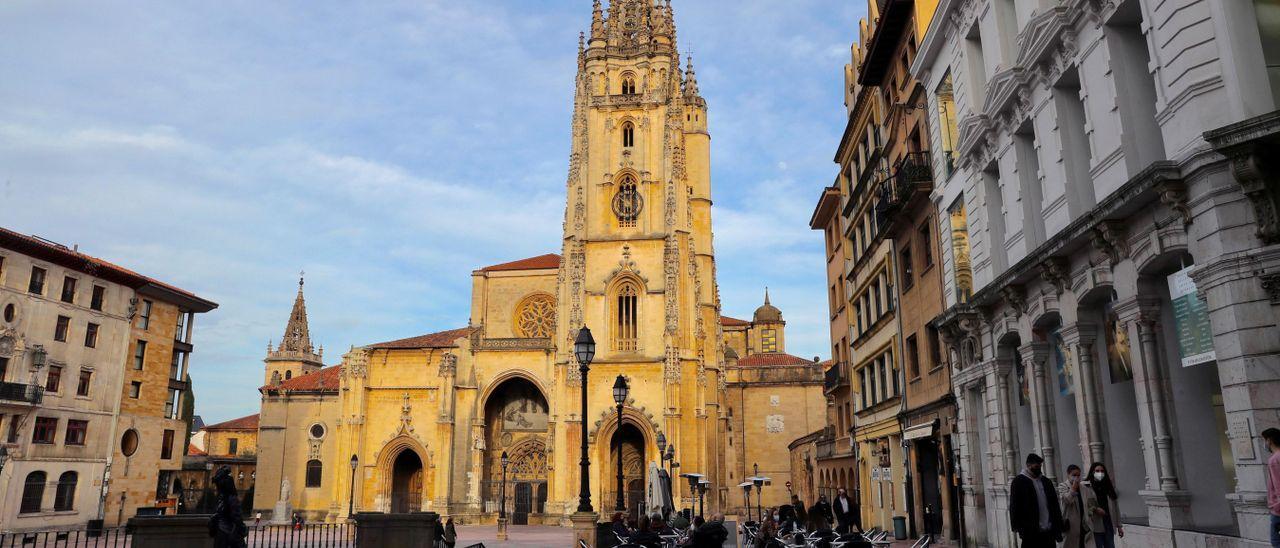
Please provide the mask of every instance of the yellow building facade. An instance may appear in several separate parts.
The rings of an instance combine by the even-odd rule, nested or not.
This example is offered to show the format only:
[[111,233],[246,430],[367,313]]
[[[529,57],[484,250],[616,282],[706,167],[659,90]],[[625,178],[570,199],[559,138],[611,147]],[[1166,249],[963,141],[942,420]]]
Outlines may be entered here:
[[[596,1],[589,31],[580,38],[561,252],[477,269],[472,275],[471,322],[466,327],[350,349],[337,366],[323,367],[321,354],[312,350],[301,287],[283,341],[268,352],[262,397],[255,509],[280,520],[282,513],[300,512],[310,519],[340,519],[352,511],[436,511],[466,523],[494,520],[503,493],[501,455],[508,454],[505,498],[513,523],[565,524],[578,507],[582,430],[585,421],[591,500],[596,512],[611,513],[621,490],[627,512],[637,511],[659,455],[658,435],[674,446],[680,473],[702,473],[712,486],[704,502],[709,513],[741,498],[729,460],[786,466],[785,450],[774,464],[751,452],[730,457],[725,355],[781,354],[784,342],[780,312],[752,327],[721,318],[711,224],[710,149],[706,101],[701,97],[691,61],[681,67],[672,10],[666,2],[615,0],[606,10]],[[590,327],[598,345],[586,379],[572,355],[572,343],[582,326]],[[790,409],[822,408],[820,383],[786,395]],[[618,375],[631,387],[620,417],[611,390]],[[677,508],[690,505],[688,482],[673,481]],[[580,402],[584,383],[589,404],[584,416]],[[796,433],[814,428],[797,418]],[[623,462],[623,481],[617,482],[617,458]]]

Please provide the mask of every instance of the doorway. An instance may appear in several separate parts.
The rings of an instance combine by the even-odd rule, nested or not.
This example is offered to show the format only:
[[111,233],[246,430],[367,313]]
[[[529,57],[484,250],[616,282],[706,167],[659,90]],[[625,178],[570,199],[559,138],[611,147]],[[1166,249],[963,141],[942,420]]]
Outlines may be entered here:
[[405,513],[421,511],[423,478],[423,468],[422,461],[415,452],[409,449],[404,449],[395,459],[393,469],[391,500],[391,513]]

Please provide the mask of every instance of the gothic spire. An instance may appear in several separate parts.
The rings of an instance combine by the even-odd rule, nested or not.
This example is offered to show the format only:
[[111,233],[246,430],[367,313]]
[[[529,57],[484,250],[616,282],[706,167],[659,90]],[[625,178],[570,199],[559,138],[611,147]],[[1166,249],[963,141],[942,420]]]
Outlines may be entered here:
[[288,351],[295,352],[312,353],[313,349],[309,336],[309,329],[303,293],[304,279],[300,273],[297,293],[290,317],[286,326],[285,332],[281,342],[277,349],[278,353]]
[[764,302],[765,305],[771,305],[769,295],[768,288],[766,285],[765,289]]
[[605,32],[603,13],[600,0],[594,0],[593,5],[591,32],[591,40],[596,40],[605,39]]
[[[691,55],[687,57],[687,66],[685,76],[684,92],[686,97],[697,97],[699,94],[699,90]],[[766,301],[767,299],[767,289],[766,291]]]

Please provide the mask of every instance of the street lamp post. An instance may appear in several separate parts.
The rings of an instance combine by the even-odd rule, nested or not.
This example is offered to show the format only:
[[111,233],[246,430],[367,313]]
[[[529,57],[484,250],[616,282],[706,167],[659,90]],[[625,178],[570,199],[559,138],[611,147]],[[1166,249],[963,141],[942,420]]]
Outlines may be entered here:
[[[356,472],[358,465],[358,456],[354,454],[350,457],[351,479],[349,489],[349,498],[348,519],[350,519],[353,514],[354,490],[354,486],[356,479]],[[256,470],[253,475],[256,479]]]
[[617,440],[617,464],[616,468],[617,480],[616,510],[620,512],[625,510],[625,503],[623,489],[624,478],[623,469],[622,439],[621,435],[623,407],[628,395],[629,389],[626,379],[622,375],[618,375],[613,386],[613,396],[617,409],[618,421],[615,436]]
[[588,327],[584,325],[579,331],[575,339],[574,352],[580,366],[581,398],[581,409],[580,485],[578,512],[591,513],[593,509],[590,501],[589,484],[589,461],[587,449],[587,386],[589,367],[594,357],[596,344]]
[[507,522],[505,502],[506,494],[506,476],[509,459],[508,453],[504,450],[500,457],[500,462],[502,471],[500,489],[500,495],[497,540],[507,540]]
[[[660,471],[667,471],[666,464],[668,457],[666,453],[667,445],[667,441],[664,433],[659,432],[656,440],[659,451],[658,455],[660,459]],[[664,503],[664,507],[662,510],[662,514],[664,519],[668,518]]]

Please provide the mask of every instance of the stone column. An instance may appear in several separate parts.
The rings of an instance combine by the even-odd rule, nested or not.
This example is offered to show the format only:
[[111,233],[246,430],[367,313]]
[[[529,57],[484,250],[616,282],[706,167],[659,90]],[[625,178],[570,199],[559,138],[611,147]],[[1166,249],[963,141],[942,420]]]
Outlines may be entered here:
[[1058,469],[1056,463],[1054,410],[1047,383],[1046,367],[1050,349],[1047,342],[1038,341],[1025,344],[1018,349],[1024,361],[1024,365],[1031,374],[1030,382],[1031,386],[1032,411],[1035,439],[1034,445],[1038,447],[1044,460],[1043,468],[1045,476],[1055,481]]
[[438,371],[441,385],[437,421],[439,431],[444,442],[439,458],[444,461],[437,465],[437,485],[443,486],[434,503],[436,509],[446,516],[455,513],[451,503],[459,499],[454,491],[454,481],[457,471],[455,467],[454,450],[456,442],[456,391],[455,386],[456,380],[457,356],[451,353],[441,354]]
[[1077,376],[1076,397],[1077,413],[1083,415],[1083,420],[1079,421],[1079,425],[1082,455],[1088,456],[1088,462],[1105,462],[1105,442],[1100,413],[1097,367],[1094,357],[1094,344],[1097,338],[1098,329],[1095,325],[1087,323],[1073,323],[1062,328],[1061,333],[1065,341],[1074,352],[1077,362]]
[[1165,366],[1161,358],[1158,335],[1161,303],[1159,298],[1138,295],[1117,301],[1115,309],[1119,318],[1131,335],[1136,331],[1138,344],[1131,346],[1130,351],[1133,358],[1135,397],[1145,436],[1142,444],[1147,468],[1147,490],[1140,492],[1147,504],[1150,526],[1167,529],[1184,528],[1190,524],[1189,495],[1180,489],[1174,461],[1172,437],[1168,409],[1172,402],[1165,389]]
[[999,407],[1001,419],[1001,438],[1003,442],[1003,476],[1002,480],[1006,485],[1019,470],[1018,462],[1019,456],[1017,452],[1018,447],[1017,430],[1014,420],[1012,404],[1009,397],[1011,376],[1016,374],[1016,365],[1012,358],[996,358],[995,363],[995,372],[997,395],[997,403]]

